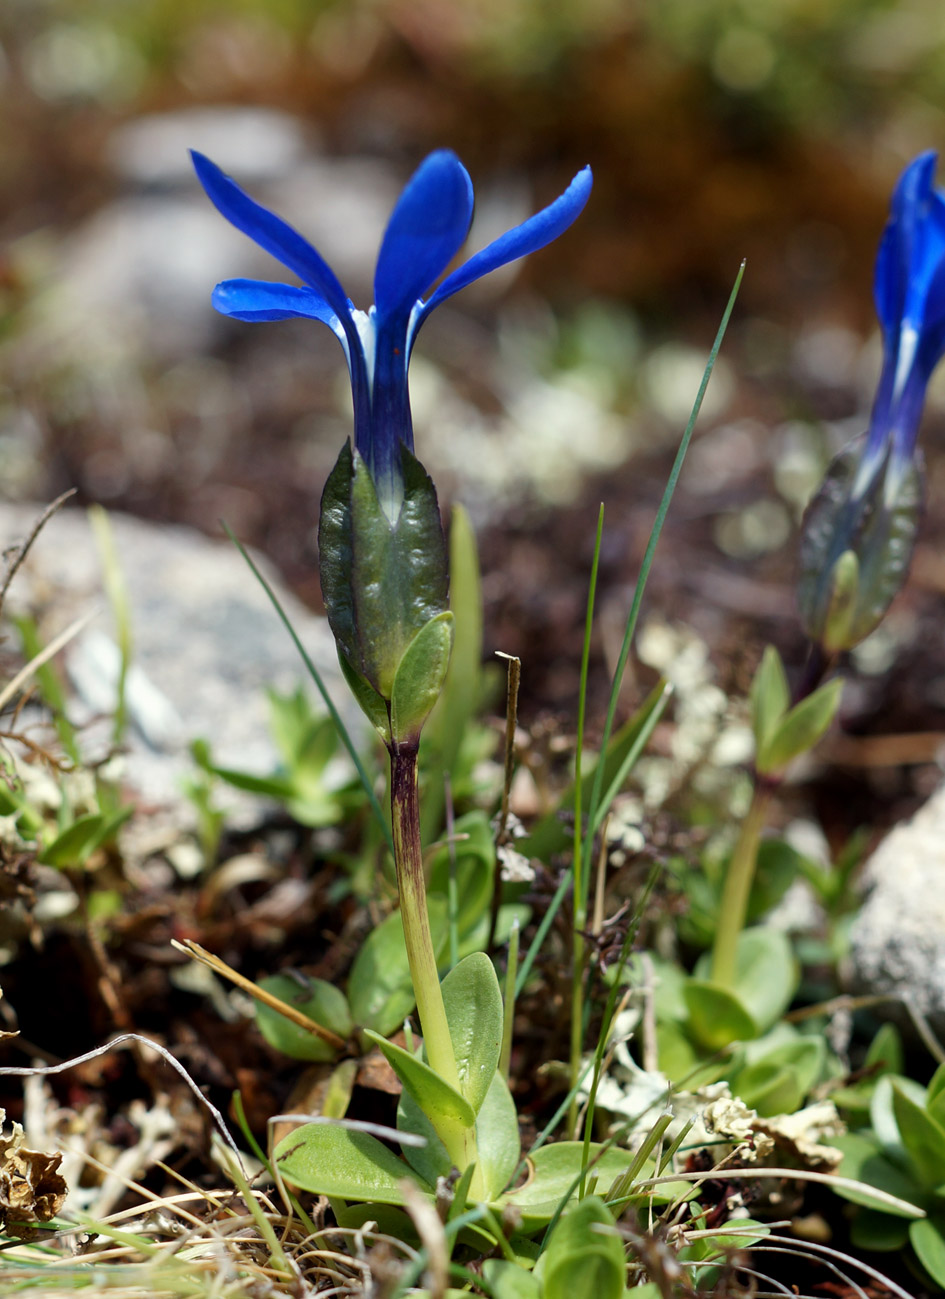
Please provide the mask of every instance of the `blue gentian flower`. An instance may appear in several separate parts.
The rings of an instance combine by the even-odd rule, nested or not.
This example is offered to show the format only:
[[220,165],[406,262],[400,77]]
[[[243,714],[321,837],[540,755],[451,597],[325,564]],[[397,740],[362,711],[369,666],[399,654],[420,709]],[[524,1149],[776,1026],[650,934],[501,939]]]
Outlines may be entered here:
[[921,154],[906,168],[894,192],[890,215],[879,250],[875,273],[875,303],[883,333],[884,362],[863,454],[851,493],[856,500],[866,495],[885,463],[884,497],[887,508],[893,505],[913,459],[926,389],[933,371],[945,351],[945,196],[933,188],[937,156],[931,151]]
[[407,377],[410,354],[420,326],[436,306],[475,280],[550,243],[568,228],[585,206],[592,184],[590,168],[584,168],[557,200],[468,259],[424,298],[466,240],[474,209],[471,179],[456,155],[446,149],[431,152],[411,177],[393,210],[381,244],[374,279],[375,304],[366,312],[354,308],[333,272],[314,247],[284,221],[251,198],[203,154],[191,153],[198,178],[215,206],[233,224],[304,281],[302,286],[242,279],[224,281],[213,290],[213,305],[222,313],[248,322],[306,316],[326,323],[341,341],[349,365],[354,401],[355,448],[369,467],[382,506],[393,521],[404,495],[399,446],[414,449]]

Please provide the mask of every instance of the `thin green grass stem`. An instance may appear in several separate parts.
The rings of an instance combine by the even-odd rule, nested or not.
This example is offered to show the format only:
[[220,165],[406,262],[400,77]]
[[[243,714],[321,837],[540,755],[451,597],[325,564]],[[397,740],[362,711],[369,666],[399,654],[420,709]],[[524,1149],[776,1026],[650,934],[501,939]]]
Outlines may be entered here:
[[[597,583],[604,517],[604,504],[600,504],[587,599],[580,677],[576,741],[573,855],[573,871],[576,899],[582,896],[582,768],[586,707],[587,685]],[[579,910],[576,903],[574,920],[575,928],[583,928],[584,916],[579,917]]]
[[[583,1000],[585,948],[582,932],[586,925],[585,891],[583,885],[582,838],[582,768],[589,662],[605,507],[600,503],[587,599],[580,677],[575,760],[575,791],[572,869],[574,884],[573,896],[574,900],[572,928],[572,988],[570,1054],[570,1083],[573,1088],[579,1072],[583,1037]],[[576,1094],[569,1115],[569,1133],[573,1138],[578,1118]]]
[[370,780],[343,721],[325,686],[322,677],[300,639],[274,591],[253,560],[249,553],[224,521],[222,525],[229,538],[238,549],[254,575],[264,590],[297,649],[331,716],[337,732],[350,756],[375,817],[381,829],[385,841],[393,856],[394,846],[391,828],[385,817]]
[[662,693],[645,720],[599,805],[595,819],[589,821],[589,829],[592,837],[596,835],[604,821],[611,805],[622,787],[640,755],[646,747],[672,696],[673,690],[671,683],[665,681],[662,685]]
[[[703,376],[693,407],[662,497],[648,542],[627,620],[621,649],[614,675],[601,744],[601,754],[606,753],[613,727],[623,678],[646,584],[662,529],[682,468],[713,369],[738,295],[745,268],[744,260],[736,276]],[[584,858],[589,859],[592,846],[591,826],[599,824],[602,817],[601,800],[605,766],[601,761],[597,767],[589,801],[588,831],[585,839]],[[583,886],[586,894],[587,884],[585,879]],[[586,897],[582,897],[582,902],[586,907]]]
[[234,1182],[258,1230],[268,1246],[272,1263],[275,1270],[291,1281],[296,1278],[296,1274],[284,1252],[270,1220],[255,1196],[241,1170],[229,1151],[220,1144],[219,1148],[228,1173]]
[[713,982],[730,990],[735,987],[737,942],[745,924],[750,894],[755,872],[760,837],[765,825],[772,789],[765,784],[756,783],[750,807],[740,829],[737,841],[726,871],[718,921],[712,950],[711,977]]

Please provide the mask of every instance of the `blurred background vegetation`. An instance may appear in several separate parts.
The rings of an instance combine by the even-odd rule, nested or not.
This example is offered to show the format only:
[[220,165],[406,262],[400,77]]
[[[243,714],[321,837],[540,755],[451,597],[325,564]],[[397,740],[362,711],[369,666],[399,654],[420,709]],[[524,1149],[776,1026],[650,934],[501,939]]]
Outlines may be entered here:
[[[591,527],[586,501],[619,498],[603,580],[628,581],[735,269],[747,257],[745,286],[705,416],[714,441],[698,443],[663,582],[716,646],[706,602],[737,636],[737,617],[770,617],[788,636],[792,536],[804,501],[833,449],[864,426],[878,367],[871,270],[893,183],[907,160],[945,135],[945,17],[936,0],[253,0],[4,0],[0,16],[0,495],[41,498],[74,484],[84,499],[217,532],[220,516],[273,557],[298,590],[317,606],[313,526],[321,485],[345,432],[345,376],[334,342],[305,321],[255,328],[213,318],[208,292],[222,274],[280,275],[216,217],[188,172],[186,145],[200,146],[319,243],[361,306],[369,300],[373,251],[398,186],[431,147],[453,146],[471,170],[479,196],[477,242],[556,195],[585,161],[596,171],[593,201],[575,229],[507,280],[461,296],[425,330],[412,375],[420,452],[449,496],[468,500],[494,573],[486,592],[494,634],[511,651],[548,618],[564,653],[579,622]],[[770,586],[692,585],[689,559],[696,554]],[[548,506],[560,510],[542,554],[519,537],[548,518]],[[527,585],[556,607],[543,615],[519,606]],[[550,676],[541,687],[551,703],[561,693]],[[930,424],[943,405],[933,384]]]

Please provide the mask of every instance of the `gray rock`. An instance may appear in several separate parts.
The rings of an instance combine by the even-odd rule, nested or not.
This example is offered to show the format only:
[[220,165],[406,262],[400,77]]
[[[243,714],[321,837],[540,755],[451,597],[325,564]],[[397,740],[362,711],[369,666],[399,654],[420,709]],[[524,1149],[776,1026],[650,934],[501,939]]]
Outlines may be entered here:
[[941,787],[911,820],[895,827],[870,858],[863,874],[867,895],[852,927],[850,964],[853,985],[860,991],[899,996],[925,1016],[936,1033],[945,1035],[945,786]]
[[[288,690],[307,677],[303,663],[267,597],[235,548],[181,526],[155,525],[116,513],[109,517],[131,607],[134,664],[128,679],[127,781],[144,799],[163,804],[180,800],[180,779],[193,768],[187,747],[195,737],[209,740],[218,763],[264,774],[271,772],[277,759],[269,735],[265,686]],[[114,711],[118,658],[111,613],[103,591],[101,558],[84,510],[64,509],[47,523],[13,583],[7,602],[7,612],[26,609],[39,617],[45,643],[96,605],[100,612],[62,655],[76,698],[73,706],[89,718]],[[343,684],[328,623],[305,609],[257,558],[349,726],[363,738],[365,725]],[[40,511],[38,506],[4,506],[0,516],[0,542],[6,548],[25,537]],[[108,728],[100,726],[83,738],[89,748],[108,745]]]

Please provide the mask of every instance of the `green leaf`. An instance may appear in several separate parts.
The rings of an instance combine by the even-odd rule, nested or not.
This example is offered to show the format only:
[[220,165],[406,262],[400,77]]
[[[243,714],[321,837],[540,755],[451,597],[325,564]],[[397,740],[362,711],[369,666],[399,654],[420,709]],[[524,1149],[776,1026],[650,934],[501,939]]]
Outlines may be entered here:
[[509,1089],[502,1075],[496,1070],[477,1117],[476,1126],[477,1145],[482,1176],[489,1197],[494,1200],[502,1193],[520,1162],[521,1146],[517,1111]]
[[759,748],[756,759],[757,770],[764,775],[779,775],[795,758],[811,749],[829,728],[839,705],[844,682],[838,678],[823,685],[791,709]]
[[423,1137],[426,1144],[422,1146],[405,1145],[403,1150],[404,1156],[412,1168],[430,1185],[436,1185],[437,1178],[450,1176],[453,1166],[453,1162],[431,1121],[405,1086],[398,1100],[397,1115],[397,1130]]
[[41,853],[39,859],[42,863],[58,867],[79,867],[83,865],[100,840],[105,821],[101,813],[91,813],[78,818],[58,835]]
[[366,1030],[364,1035],[379,1048],[404,1086],[411,1094],[425,1114],[435,1119],[441,1116],[446,1120],[458,1123],[465,1127],[474,1127],[475,1113],[465,1097],[441,1078],[431,1067],[409,1052],[385,1039],[371,1030]]
[[369,469],[363,459],[344,445],[323,493],[319,530],[320,569],[323,594],[331,628],[342,651],[357,675],[365,679],[385,699],[390,699],[397,667],[415,635],[429,622],[447,610],[448,574],[445,544],[434,485],[420,463],[405,447],[401,447],[405,497],[395,522],[389,518],[379,500]]
[[[868,1068],[878,1067],[879,1077],[886,1073],[901,1074],[904,1067],[904,1056],[901,1035],[893,1023],[886,1022],[879,1028],[868,1049],[863,1065]],[[945,1082],[945,1070],[940,1069],[935,1076],[941,1073]],[[931,1101],[932,1088],[930,1085],[929,1095]]]
[[[453,773],[463,738],[480,702],[482,691],[482,661],[483,615],[481,582],[476,540],[467,512],[459,504],[453,504],[449,537],[450,605],[455,621],[454,645],[445,684],[437,707],[427,727],[426,743],[436,754],[437,766],[441,772]],[[437,792],[442,785],[442,779],[438,782]]]
[[[562,1199],[573,1190],[575,1179],[579,1177],[584,1157],[584,1143],[566,1141],[542,1146],[530,1158],[533,1174],[527,1185],[502,1195],[500,1205],[513,1204],[522,1212],[522,1234],[532,1234],[550,1221],[557,1211]],[[633,1162],[634,1156],[627,1150],[610,1147],[594,1164],[591,1176],[597,1177],[597,1191],[603,1196]],[[597,1143],[590,1143],[589,1157],[592,1161],[600,1154],[601,1146]]]
[[[258,986],[282,1000],[321,1026],[344,1038],[348,1038],[353,1026],[347,1000],[342,991],[326,981],[284,972],[258,981]],[[339,1053],[327,1042],[299,1026],[268,1005],[257,1001],[255,1005],[256,1021],[265,1040],[273,1047],[294,1059],[314,1061],[332,1060]]]
[[[879,472],[860,503],[851,504],[850,491],[863,454],[864,438],[859,438],[841,451],[828,468],[824,483],[805,515],[801,541],[798,603],[806,633],[830,652],[853,648],[877,626],[905,580],[916,538],[923,491],[921,472],[915,463],[909,465],[897,497],[890,508],[885,501],[886,473]],[[856,569],[845,556],[848,551],[856,557]],[[850,608],[854,577],[856,581],[852,612]]]
[[853,1189],[842,1186],[835,1186],[836,1193],[846,1200],[874,1209],[883,1216],[892,1215],[906,1217],[894,1208],[883,1205],[868,1194],[871,1186],[910,1203],[920,1204],[923,1198],[922,1191],[918,1184],[885,1154],[874,1137],[856,1133],[848,1133],[831,1139],[831,1144],[843,1153],[843,1160],[836,1171],[841,1176],[864,1184],[862,1189]]
[[793,1113],[802,1106],[804,1100],[820,1077],[826,1057],[826,1048],[823,1040],[808,1037],[777,1046],[739,1071],[732,1082],[732,1091],[763,1117]]
[[851,1231],[851,1243],[860,1250],[892,1253],[901,1251],[908,1241],[910,1224],[906,1219],[898,1217],[870,1208],[864,1208],[856,1215],[853,1221]]
[[503,1003],[498,981],[492,962],[484,953],[474,953],[461,961],[443,980],[441,988],[462,1091],[474,1113],[478,1112],[492,1083],[499,1061],[503,1023]]
[[205,765],[205,769],[234,788],[261,796],[271,798],[283,802],[292,795],[293,789],[291,781],[286,776],[262,776],[232,768],[219,766],[211,762]]
[[[784,933],[771,927],[762,925],[743,930],[737,940],[734,985],[735,998],[757,1026],[754,1037],[764,1032],[779,1019],[791,1001],[798,984],[799,969],[788,938]],[[711,955],[707,952],[698,960],[694,972],[697,980],[707,980],[711,966]]]
[[348,1110],[359,1067],[359,1061],[355,1059],[347,1059],[342,1061],[333,1069],[321,1098],[321,1116],[327,1118],[344,1118]]
[[[487,1199],[494,1200],[499,1196],[518,1165],[520,1157],[520,1141],[517,1114],[509,1089],[497,1071],[476,1119],[476,1139],[482,1178]],[[429,1184],[434,1185],[438,1177],[450,1175],[452,1160],[430,1121],[406,1088],[398,1103],[397,1125],[399,1130],[423,1136],[427,1143],[424,1147],[406,1146],[404,1152],[407,1161]]]
[[401,1184],[407,1178],[414,1180],[423,1192],[431,1194],[431,1188],[420,1180],[390,1149],[368,1133],[349,1130],[333,1124],[307,1124],[281,1140],[274,1151],[274,1160],[286,1181],[303,1190],[344,1200],[371,1201],[391,1205],[404,1205],[405,1199]]
[[545,1251],[543,1299],[574,1299],[574,1295],[592,1295],[597,1299],[623,1299],[626,1280],[626,1265],[623,1242],[616,1230],[613,1218],[603,1201],[598,1196],[588,1196],[562,1215],[552,1233]]
[[908,1095],[898,1083],[894,1082],[892,1086],[892,1103],[896,1122],[903,1145],[909,1156],[911,1164],[923,1186],[932,1191],[945,1181],[945,1129]]
[[518,1264],[502,1259],[491,1258],[483,1263],[483,1275],[490,1289],[493,1299],[542,1299],[542,1287],[537,1278]]
[[[385,1036],[397,1030],[416,1004],[407,956],[400,910],[392,913],[372,932],[361,946],[349,976],[348,995],[351,1013],[356,1024]],[[445,899],[428,895],[427,904],[434,949],[439,959],[445,947],[448,935],[447,910]]]
[[683,994],[688,1014],[687,1026],[689,1033],[698,1044],[709,1051],[719,1050],[736,1041],[749,1040],[759,1035],[759,1027],[738,996],[730,990],[707,981],[692,979],[684,985]]
[[[927,1092],[926,1105],[927,1112],[937,1122],[945,1128],[945,1064],[938,1067],[929,1084]],[[901,1071],[902,1066],[900,1062],[899,1071]]]
[[945,1221],[940,1218],[929,1218],[909,1224],[909,1240],[922,1265],[938,1286],[945,1288]]
[[339,642],[337,646],[338,658],[342,673],[357,702],[375,729],[388,746],[391,741],[390,723],[387,703],[367,680],[359,675],[348,660]]
[[750,693],[751,724],[757,750],[763,749],[788,709],[790,702],[789,686],[780,655],[774,646],[768,645],[765,650],[761,662],[753,680]]
[[453,635],[453,614],[447,611],[434,618],[419,631],[405,651],[396,670],[392,687],[390,711],[391,736],[396,743],[418,738],[422,726],[440,695],[448,671]]

